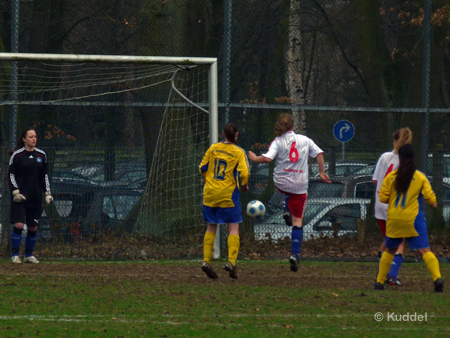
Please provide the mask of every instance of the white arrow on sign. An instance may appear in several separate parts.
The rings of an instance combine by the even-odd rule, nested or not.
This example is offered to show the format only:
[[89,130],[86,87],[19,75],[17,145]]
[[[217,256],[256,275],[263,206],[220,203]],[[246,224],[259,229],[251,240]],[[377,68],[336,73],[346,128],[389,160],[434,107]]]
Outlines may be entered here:
[[343,137],[342,133],[344,132],[342,131],[349,131],[351,127],[346,123],[345,122],[345,126],[343,126],[340,130],[340,139],[344,138]]

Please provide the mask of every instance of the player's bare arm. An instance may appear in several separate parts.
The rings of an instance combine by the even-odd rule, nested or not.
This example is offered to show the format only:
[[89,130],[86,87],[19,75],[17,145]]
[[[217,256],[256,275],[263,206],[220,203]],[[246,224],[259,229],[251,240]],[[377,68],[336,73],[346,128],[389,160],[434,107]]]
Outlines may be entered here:
[[331,182],[328,175],[325,172],[324,160],[323,153],[319,153],[321,154],[317,155],[316,160],[318,164],[319,172],[320,177],[322,181],[327,183],[331,183]]
[[251,150],[250,152],[249,150],[248,155],[249,160],[254,162],[261,163],[268,163],[272,161],[273,160],[269,158],[261,155],[259,156],[258,156],[254,153]]

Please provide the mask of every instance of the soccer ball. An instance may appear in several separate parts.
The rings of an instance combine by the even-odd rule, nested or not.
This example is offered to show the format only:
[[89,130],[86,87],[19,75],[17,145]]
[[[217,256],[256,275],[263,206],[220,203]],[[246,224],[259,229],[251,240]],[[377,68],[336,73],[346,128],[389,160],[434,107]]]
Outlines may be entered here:
[[257,200],[252,200],[254,201],[249,202],[247,206],[247,215],[251,217],[252,218],[260,218],[264,216],[266,209],[264,205],[261,201]]

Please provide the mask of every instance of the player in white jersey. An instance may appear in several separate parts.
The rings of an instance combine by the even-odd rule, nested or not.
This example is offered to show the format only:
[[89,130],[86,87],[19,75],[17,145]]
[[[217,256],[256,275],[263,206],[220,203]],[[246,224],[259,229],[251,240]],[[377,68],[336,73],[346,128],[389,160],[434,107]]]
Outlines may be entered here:
[[[399,168],[399,162],[398,149],[406,144],[411,144],[412,140],[412,132],[408,127],[397,130],[393,135],[393,139],[394,151],[383,153],[377,163],[373,176],[373,182],[376,186],[375,201],[375,217],[377,220],[378,225],[384,237],[386,236],[386,225],[388,205],[380,202],[379,194],[385,177],[391,172]],[[401,286],[402,284],[398,278],[398,274],[403,260],[403,254],[404,246],[402,242],[398,249],[388,275],[388,283],[391,285]],[[385,241],[384,239],[379,251],[378,256],[379,261],[386,248]]]
[[287,204],[292,215],[292,225],[293,225],[291,238],[292,254],[290,258],[291,270],[295,272],[298,270],[299,255],[303,238],[303,217],[307,194],[308,184],[308,160],[309,156],[316,158],[318,164],[320,177],[325,182],[331,183],[328,176],[325,172],[324,165],[323,151],[310,139],[306,136],[294,133],[294,121],[292,115],[286,113],[280,115],[275,126],[275,131],[277,136],[271,144],[267,153],[259,156],[250,151],[248,156],[249,160],[260,163],[267,163],[275,159],[274,182],[278,190],[288,196],[287,200]]

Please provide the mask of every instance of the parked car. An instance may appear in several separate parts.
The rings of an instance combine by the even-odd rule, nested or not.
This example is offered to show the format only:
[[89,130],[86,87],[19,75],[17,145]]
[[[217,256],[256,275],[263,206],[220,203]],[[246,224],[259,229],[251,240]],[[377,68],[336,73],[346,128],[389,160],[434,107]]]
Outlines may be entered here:
[[[356,235],[356,219],[365,219],[370,203],[370,199],[354,198],[323,198],[321,199],[311,199],[307,201],[303,222],[304,236],[304,241],[314,238],[325,236],[329,237],[347,235]],[[269,239],[276,240],[291,236],[291,229],[293,228],[286,225],[282,216],[282,211],[263,219],[254,224],[254,234],[256,239],[261,240]]]
[[[116,230],[127,217],[142,195],[142,191],[137,191],[128,189],[98,188],[94,190],[82,190],[75,192],[60,192],[54,194],[55,200],[54,202],[58,215],[64,223],[69,224],[75,222],[79,223],[81,233],[86,233],[102,231]],[[134,229],[128,228],[124,230],[131,231]],[[136,222],[129,222],[134,224]]]
[[124,189],[145,189],[147,181],[147,174],[145,166],[141,164],[131,165],[128,163],[120,163],[116,165],[114,179],[112,180],[105,180],[105,170],[104,165],[97,164],[80,166],[72,169],[71,172],[75,177],[79,177],[85,181],[89,182],[94,185],[97,185],[101,187],[120,187]]
[[[347,215],[343,220],[337,220],[341,223],[340,231],[340,235],[350,231],[350,233],[357,231],[354,225],[357,218],[365,219],[367,212],[367,208],[375,194],[376,188],[372,180],[372,175],[359,175],[357,176],[335,176],[331,177],[332,183],[327,183],[323,182],[318,178],[311,178],[309,182],[307,204],[303,221],[305,233],[329,235],[331,230],[329,228],[331,223],[323,223],[328,221],[322,218],[327,212],[341,205],[346,205]],[[275,189],[270,199],[266,203],[266,217],[255,225],[255,236],[258,238],[264,237],[268,232],[272,238],[280,238],[284,237],[283,233],[286,234],[290,232],[290,228],[286,226],[282,217],[284,205],[285,195]],[[351,211],[358,208],[359,212]],[[262,227],[258,224],[265,224]]]
[[[373,164],[366,163],[362,162],[335,162],[335,173],[332,175],[340,176],[344,176],[351,175],[357,170],[367,167]],[[317,163],[312,163],[310,166],[310,172],[308,176],[318,178],[319,176],[318,167]],[[325,164],[325,172],[329,175],[329,164],[327,161]],[[367,173],[370,174],[374,171]]]
[[375,164],[371,164],[357,169],[349,173],[349,176],[360,175],[373,175],[375,168]]
[[[444,153],[442,159],[442,173],[444,177],[450,177],[450,154],[446,153]],[[427,174],[432,176],[433,172],[433,154],[429,152],[428,156],[427,167]]]
[[329,179],[333,182],[331,183],[322,182],[319,178],[310,179],[308,187],[308,199],[313,198],[365,198],[369,199],[373,198],[377,187],[373,184],[372,175],[355,175],[353,176],[334,176]]

